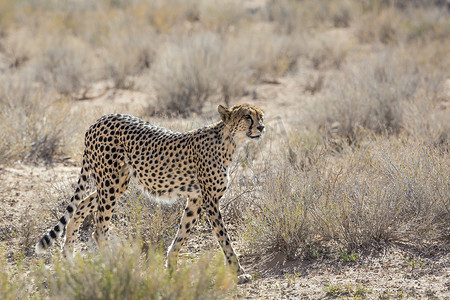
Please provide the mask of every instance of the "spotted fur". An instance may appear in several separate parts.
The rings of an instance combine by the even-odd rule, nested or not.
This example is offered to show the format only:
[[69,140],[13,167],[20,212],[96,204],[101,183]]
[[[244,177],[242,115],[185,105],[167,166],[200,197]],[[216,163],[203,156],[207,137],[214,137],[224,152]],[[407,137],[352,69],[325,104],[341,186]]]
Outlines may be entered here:
[[[243,272],[230,242],[219,208],[219,202],[227,187],[229,166],[238,146],[251,139],[259,139],[264,129],[262,121],[263,113],[258,107],[244,104],[234,106],[229,109],[222,106],[217,107],[222,120],[206,127],[186,132],[178,132],[155,126],[131,115],[113,114],[104,116],[89,128],[85,136],[85,148],[80,176],[77,187],[64,214],[57,225],[36,244],[36,252],[41,252],[49,247],[56,238],[66,229],[65,242],[63,248],[65,254],[71,253],[80,226],[87,215],[96,212],[96,229],[93,235],[98,244],[105,239],[108,228],[117,200],[126,190],[131,176],[135,177],[140,184],[151,194],[157,197],[172,199],[187,197],[187,204],[175,238],[168,250],[168,263],[171,268],[176,264],[177,254],[197,221],[200,213],[205,212],[226,258],[227,263],[238,271]],[[83,199],[89,175],[92,176],[96,184],[96,191]]]

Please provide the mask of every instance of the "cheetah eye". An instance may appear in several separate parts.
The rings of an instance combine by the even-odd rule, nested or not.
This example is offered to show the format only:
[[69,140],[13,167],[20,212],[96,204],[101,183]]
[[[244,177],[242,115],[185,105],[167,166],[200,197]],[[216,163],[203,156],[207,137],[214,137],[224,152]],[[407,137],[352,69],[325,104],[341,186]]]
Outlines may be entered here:
[[250,115],[246,115],[245,114],[244,119],[249,120],[251,120],[252,119]]

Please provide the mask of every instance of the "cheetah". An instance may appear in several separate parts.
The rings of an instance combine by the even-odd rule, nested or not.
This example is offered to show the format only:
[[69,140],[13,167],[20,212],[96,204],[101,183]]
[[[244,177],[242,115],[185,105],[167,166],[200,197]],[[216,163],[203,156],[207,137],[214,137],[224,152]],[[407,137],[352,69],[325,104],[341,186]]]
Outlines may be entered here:
[[[219,202],[227,188],[229,167],[238,148],[252,139],[259,140],[264,131],[263,112],[259,107],[246,104],[239,104],[229,108],[219,105],[218,110],[221,120],[216,123],[197,129],[186,132],[178,132],[153,125],[134,116],[121,114],[111,114],[102,117],[88,129],[85,135],[85,148],[82,161],[82,166],[76,189],[64,214],[54,228],[44,235],[36,245],[36,252],[41,253],[51,245],[66,228],[63,254],[70,255],[73,251],[73,247],[80,225],[88,215],[95,212],[96,227],[93,236],[97,244],[101,244],[107,237],[108,228],[117,200],[126,190],[132,175],[149,194],[159,198],[171,199],[188,198],[176,235],[167,252],[167,264],[170,269],[176,267],[178,253],[197,221],[201,212],[205,212],[225,256],[226,262],[238,275],[240,281],[247,281],[250,277],[243,270],[233,249],[219,209]],[[82,199],[90,175],[96,184],[96,191]]]

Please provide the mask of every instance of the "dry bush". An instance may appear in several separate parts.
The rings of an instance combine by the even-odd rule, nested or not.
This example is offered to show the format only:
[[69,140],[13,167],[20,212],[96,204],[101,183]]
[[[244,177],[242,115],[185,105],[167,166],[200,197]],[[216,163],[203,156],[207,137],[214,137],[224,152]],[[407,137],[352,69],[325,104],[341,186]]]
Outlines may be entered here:
[[434,40],[441,41],[448,39],[450,33],[449,24],[449,11],[432,6],[426,6],[418,8],[410,7],[406,10],[398,9],[392,6],[366,10],[357,21],[355,34],[361,43],[375,43],[380,42],[384,44],[394,44],[415,43],[424,44],[429,43]]
[[434,6],[444,8],[449,5],[446,1],[438,0],[381,0],[373,0],[369,1],[365,1],[363,4],[364,10],[379,10],[384,8],[395,7],[400,9],[423,8],[428,8]]
[[35,71],[36,80],[42,83],[51,89],[55,89],[59,93],[63,95],[71,96],[83,90],[87,90],[96,78],[95,73],[95,67],[93,58],[94,54],[88,45],[77,39],[60,35],[56,35],[51,38],[39,59],[34,59],[31,66]]
[[[320,136],[313,133],[308,137],[302,138],[290,136],[291,151],[276,151],[266,158],[264,168],[253,168],[253,188],[239,196],[246,204],[239,206],[242,222],[240,236],[244,244],[258,254],[281,252],[291,259],[301,253],[309,257],[318,251],[337,252],[341,249],[379,248],[391,242],[407,242],[418,246],[448,238],[450,211],[449,158],[438,149],[405,141],[401,142],[383,137],[375,138],[368,147],[355,150],[348,147],[337,156],[335,152],[327,150],[327,141]],[[244,175],[237,182],[245,182]]]
[[303,1],[293,0],[286,0],[276,1],[272,0],[267,2],[265,9],[265,18],[270,22],[274,22],[280,31],[289,34],[307,30],[312,27],[321,28],[329,26],[340,27],[348,27],[353,19],[353,15],[357,13],[358,4],[350,0],[346,1],[310,0]]
[[206,29],[217,33],[221,35],[225,35],[235,30],[235,29],[245,25],[249,17],[246,13],[243,5],[238,1],[228,0],[226,1],[202,1],[199,7],[199,20]]
[[216,76],[217,80],[218,90],[222,98],[220,102],[225,104],[226,106],[230,106],[231,100],[242,96],[245,92],[247,87],[251,84],[254,73],[250,66],[248,54],[244,51],[242,46],[238,46],[242,40],[238,37],[230,37],[226,42],[221,51],[220,59],[217,63],[218,70]]
[[27,256],[31,256],[34,252],[34,247],[37,241],[41,237],[41,233],[38,229],[38,221],[36,213],[34,208],[29,205],[25,209],[20,217],[17,226],[17,236],[19,237],[18,246],[19,253],[23,253],[23,255]]
[[[185,203],[183,198],[171,205],[156,202],[154,198],[143,191],[136,182],[132,181],[126,193],[121,198],[112,221],[118,231],[124,236],[141,240],[155,248],[161,245],[163,249],[167,249],[176,232],[178,225]],[[135,230],[130,231],[131,227]]]
[[296,35],[295,40],[289,36],[277,34],[271,28],[265,28],[262,30],[255,30],[243,31],[240,37],[242,45],[242,52],[247,51],[250,67],[254,74],[253,77],[257,80],[266,79],[265,76],[276,77],[281,76],[294,69],[300,51],[299,45],[303,40],[303,35]]
[[[167,249],[175,234],[182,214],[185,203],[183,198],[171,205],[158,203],[153,197],[149,195],[132,179],[127,190],[117,204],[111,223],[112,230],[109,236],[113,239],[118,237],[133,240],[141,240],[145,245],[145,247],[156,248],[160,247]],[[27,221],[20,227],[22,231],[31,231],[26,236],[33,235],[34,239],[24,237],[25,240],[30,240],[31,246],[35,244],[39,236],[35,236],[36,223],[38,223],[42,230],[37,231],[40,235],[44,229],[53,227],[55,222],[63,215],[76,187],[76,181],[71,182],[63,182],[55,184],[44,200],[41,205],[45,207],[44,211],[38,216],[31,217],[27,215]],[[95,212],[87,217],[80,226],[80,235],[82,240],[90,237],[95,227]],[[96,189],[95,184],[91,178],[85,196]],[[60,243],[63,239],[59,239]]]
[[305,174],[293,168],[288,162],[284,161],[282,166],[279,162],[271,161],[265,170],[260,189],[256,189],[254,193],[257,193],[256,199],[252,199],[250,207],[244,215],[245,220],[241,237],[246,245],[252,251],[262,254],[274,252],[283,252],[289,260],[297,256],[301,249],[305,249],[312,244],[314,231],[312,227],[311,217],[309,212],[314,206],[312,194],[314,188],[309,181],[311,177],[305,176]]
[[143,9],[142,5],[147,6],[144,10],[146,16],[155,30],[160,33],[169,33],[181,26],[186,22],[192,22],[199,19],[199,1],[197,0],[186,1],[178,0],[171,0],[167,1],[163,0],[156,0],[146,5],[142,3],[136,7],[141,10]]
[[357,13],[356,8],[357,7],[353,1],[349,0],[347,1],[332,1],[330,4],[329,13],[334,27],[349,27],[352,20],[354,16],[353,15]]
[[[28,66],[36,76],[36,80],[64,95],[81,94],[87,90],[91,84],[101,80],[111,80],[116,88],[129,88],[133,86],[132,76],[139,74],[143,69],[149,68],[153,60],[154,29],[143,13],[147,10],[149,5],[140,1],[125,3],[119,6],[109,1],[104,0],[94,4],[87,1],[80,1],[62,4],[49,1],[30,2],[24,1],[21,6],[17,3],[11,13],[14,17],[12,22],[14,26],[8,31],[4,47],[6,55],[11,61],[12,66]],[[22,9],[26,9],[28,17],[23,19]],[[17,47],[21,45],[26,45],[26,47]]]
[[56,260],[54,268],[50,269],[42,264],[34,274],[33,280],[28,284],[37,286],[36,296],[44,298],[57,299],[195,299],[221,299],[235,287],[234,275],[229,272],[223,264],[223,259],[219,256],[213,257],[206,255],[194,263],[184,263],[176,272],[172,272],[164,266],[164,254],[160,251],[150,250],[143,259],[137,241],[134,247],[123,246],[123,242],[110,242],[110,246],[100,249],[99,253],[91,254],[86,257],[79,255],[71,260]]
[[292,69],[295,64],[298,55],[296,46],[299,40],[293,41],[285,36],[280,36],[271,31],[267,31],[255,29],[243,29],[235,34],[225,37],[209,32],[192,34],[191,36],[171,37],[166,45],[159,49],[157,57],[151,71],[154,87],[158,95],[160,105],[164,110],[185,115],[192,112],[200,113],[204,104],[211,96],[220,96],[225,103],[231,103],[230,99],[243,95],[248,85],[267,76],[279,76]]
[[219,59],[221,42],[218,36],[211,33],[197,34],[193,36],[174,39],[168,43],[164,49],[160,49],[158,57],[152,69],[154,76],[154,83],[160,103],[167,111],[185,114],[189,112],[200,112],[205,102],[217,89],[217,85],[215,78],[217,71],[217,62]]
[[434,41],[442,42],[450,38],[450,10],[444,10],[434,7],[430,7],[425,9],[416,9],[408,11],[408,17],[405,21],[404,29],[406,38],[409,43],[428,44]]
[[438,98],[442,80],[440,73],[434,75],[425,73],[421,67],[410,57],[401,51],[388,51],[358,63],[349,62],[342,71],[340,77],[332,81],[328,93],[321,101],[317,102],[316,111],[316,122],[327,128],[336,127],[339,135],[345,138],[349,144],[357,143],[365,134],[373,132],[378,133],[399,133],[405,125],[404,118],[406,112],[410,106],[423,101],[433,103]]
[[149,69],[154,60],[155,54],[155,46],[158,41],[152,28],[147,26],[141,22],[134,21],[133,15],[122,15],[115,18],[115,21],[109,24],[108,35],[102,38],[101,47],[101,62],[104,74],[103,78],[112,81],[115,88],[123,89],[134,88],[133,76],[140,75],[144,70]]
[[271,80],[288,72],[293,70],[296,64],[299,53],[299,49],[300,37],[295,40],[291,39],[287,36],[277,34],[270,28],[244,28],[233,35],[230,35],[223,40],[218,64],[218,71],[216,78],[218,90],[224,102],[228,104],[230,99],[237,98],[243,95],[250,86],[263,80]]
[[330,67],[340,69],[344,63],[351,47],[351,43],[345,40],[338,35],[315,35],[304,39],[304,41],[300,47],[301,54],[307,58],[310,61],[313,68],[319,70],[330,68]]
[[0,148],[0,163],[6,163],[19,160],[24,161],[34,161],[38,160],[47,162],[51,162],[61,152],[65,145],[70,144],[72,132],[76,129],[69,126],[70,120],[70,115],[66,101],[59,100],[51,94],[47,94],[32,87],[30,82],[25,81],[20,81],[8,76],[2,76],[3,84],[0,90],[0,103],[1,107],[0,116],[0,133],[1,137]]
[[265,16],[269,22],[275,23],[280,31],[288,34],[300,31],[307,27],[308,22],[316,16],[318,5],[312,6],[317,9],[312,9],[310,1],[282,0],[280,1],[268,1],[265,8]]
[[268,74],[280,75],[291,68],[297,57],[295,51],[290,46],[293,42],[284,37],[277,37],[273,32],[252,31],[244,30],[227,38],[210,32],[193,34],[192,36],[174,37],[160,50],[151,71],[153,76],[154,85],[161,107],[167,111],[184,114],[192,112],[201,112],[204,104],[212,96],[221,96],[225,103],[229,103],[232,98],[243,95],[247,86],[252,82],[259,79]]
[[348,164],[341,173],[335,173],[335,183],[324,198],[317,203],[313,214],[317,221],[316,226],[325,237],[332,238],[339,242],[347,249],[352,249],[370,246],[379,247],[390,241],[405,241],[422,243],[445,237],[444,233],[448,229],[449,209],[448,159],[442,157],[435,151],[424,146],[418,148],[414,145],[389,144],[380,141],[377,146],[358,152],[356,158],[348,158],[343,162]]
[[280,28],[284,31],[288,33],[292,32],[297,25],[298,18],[297,15],[299,8],[295,1],[269,1],[266,6],[266,16],[269,22],[276,22]]
[[0,246],[0,294],[3,299],[11,300],[15,299],[24,298],[28,291],[25,288],[26,285],[23,279],[24,275],[21,271],[22,268],[18,267],[14,268],[16,270],[12,270],[12,268],[9,268],[2,248]]
[[3,70],[12,69],[18,69],[25,65],[33,55],[34,50],[33,43],[32,33],[26,30],[17,30],[14,35],[5,33],[3,38],[0,43],[0,51],[4,67],[2,65]]
[[355,35],[361,43],[373,43],[380,42],[384,44],[395,44],[400,41],[404,41],[405,37],[401,35],[400,27],[403,21],[404,15],[398,13],[398,11],[394,9],[385,9],[378,13],[369,13],[362,15],[358,22],[357,22]]

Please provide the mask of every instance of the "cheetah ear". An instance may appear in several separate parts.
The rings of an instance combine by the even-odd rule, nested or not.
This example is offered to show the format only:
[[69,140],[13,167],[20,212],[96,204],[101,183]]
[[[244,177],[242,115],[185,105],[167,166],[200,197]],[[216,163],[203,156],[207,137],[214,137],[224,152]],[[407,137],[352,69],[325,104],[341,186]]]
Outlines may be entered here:
[[229,117],[231,113],[231,111],[227,108],[221,105],[218,106],[218,111],[220,115],[223,122],[226,123],[229,119]]

